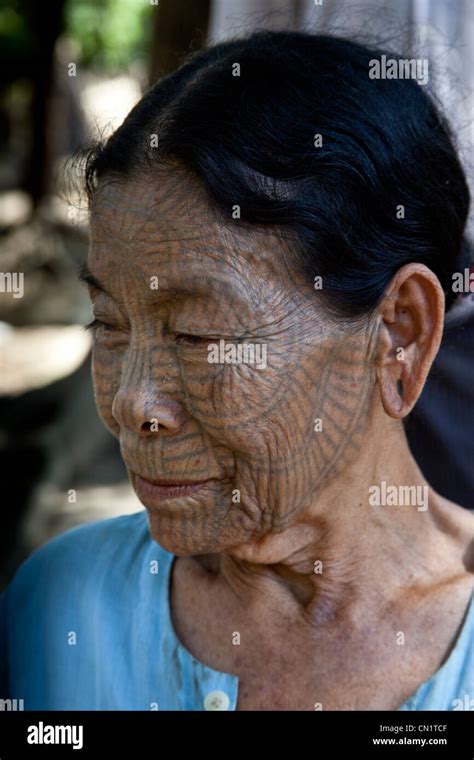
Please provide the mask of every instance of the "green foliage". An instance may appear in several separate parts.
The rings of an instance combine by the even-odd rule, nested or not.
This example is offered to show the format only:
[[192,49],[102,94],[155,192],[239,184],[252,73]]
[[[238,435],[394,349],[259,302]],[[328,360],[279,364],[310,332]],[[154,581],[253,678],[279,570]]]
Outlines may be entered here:
[[78,46],[81,64],[99,69],[118,70],[125,68],[136,58],[142,58],[147,55],[150,44],[150,20],[152,11],[157,8],[147,0],[67,0],[65,10],[65,24],[66,32]]
[[19,1],[12,1],[7,5],[0,6],[0,60],[7,62],[12,62],[21,58],[30,48],[32,43],[30,30],[24,16]]

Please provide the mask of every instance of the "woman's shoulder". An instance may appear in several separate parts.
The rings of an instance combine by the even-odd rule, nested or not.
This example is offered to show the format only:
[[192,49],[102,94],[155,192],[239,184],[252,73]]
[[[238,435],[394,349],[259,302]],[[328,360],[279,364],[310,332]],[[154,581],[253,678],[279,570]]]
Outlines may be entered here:
[[52,539],[36,550],[21,564],[4,592],[6,596],[14,597],[16,604],[36,594],[44,600],[66,595],[70,598],[79,593],[83,595],[106,583],[111,588],[126,578],[130,579],[135,574],[140,575],[146,568],[150,574],[150,563],[155,563],[157,567],[171,561],[172,556],[151,538],[145,511],[97,521],[77,526]]
[[425,682],[407,702],[402,709],[417,710],[466,710],[470,711],[474,710],[474,588],[472,590],[470,601],[460,632],[453,648],[448,657],[435,674]]
[[158,646],[170,633],[168,610],[168,575],[173,557],[153,540],[148,529],[146,511],[99,521],[74,528],[53,539],[34,552],[20,567],[0,598],[0,696],[21,694],[31,709],[91,709],[90,705],[118,705],[121,697],[126,704],[135,667],[142,676],[143,657],[133,658],[134,666],[130,665],[129,652],[147,652],[146,641]]

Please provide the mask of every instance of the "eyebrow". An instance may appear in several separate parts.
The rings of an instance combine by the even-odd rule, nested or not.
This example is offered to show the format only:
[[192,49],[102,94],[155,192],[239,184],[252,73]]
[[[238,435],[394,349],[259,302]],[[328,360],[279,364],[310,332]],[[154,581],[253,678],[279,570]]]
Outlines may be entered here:
[[[166,288],[161,288],[161,293],[166,293],[167,296],[185,296],[208,295],[210,290],[215,286],[215,281],[211,278],[209,278],[204,275],[200,279],[195,282],[194,286],[173,286]],[[92,272],[87,264],[83,264],[79,269],[78,280],[91,287],[106,294],[111,298],[113,297],[106,288]],[[200,295],[196,289],[196,282],[200,282],[204,287]]]
[[79,280],[89,286],[105,293],[108,295],[110,295],[105,287],[91,271],[86,263],[80,267],[79,274]]

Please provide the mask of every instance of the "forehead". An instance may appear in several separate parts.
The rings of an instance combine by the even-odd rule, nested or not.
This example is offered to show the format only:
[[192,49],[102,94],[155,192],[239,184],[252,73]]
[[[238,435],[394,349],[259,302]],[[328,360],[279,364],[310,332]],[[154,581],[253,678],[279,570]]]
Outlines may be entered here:
[[[293,255],[287,242],[280,239],[271,228],[232,221],[232,207],[228,210],[229,220],[225,219],[225,213],[216,211],[198,180],[182,172],[164,174],[160,173],[151,179],[145,175],[139,179],[107,183],[99,190],[91,208],[91,241],[88,266],[114,298],[129,309],[142,313],[156,308],[157,304],[172,302],[177,304],[176,297],[209,302],[225,311],[239,309],[242,318],[267,323],[270,314],[281,319],[298,304],[302,306],[314,296],[311,286],[292,264]],[[158,290],[149,288],[150,277],[158,277]]]
[[228,269],[241,276],[250,267],[255,275],[282,275],[287,254],[287,246],[268,228],[232,221],[232,208],[229,208],[227,221],[224,213],[213,208],[205,192],[197,180],[182,172],[160,174],[152,179],[145,175],[139,179],[107,183],[99,188],[91,206],[90,225],[91,237],[90,258],[96,266],[103,270],[111,269],[116,275],[124,267],[148,266],[165,271],[179,270],[181,274]]

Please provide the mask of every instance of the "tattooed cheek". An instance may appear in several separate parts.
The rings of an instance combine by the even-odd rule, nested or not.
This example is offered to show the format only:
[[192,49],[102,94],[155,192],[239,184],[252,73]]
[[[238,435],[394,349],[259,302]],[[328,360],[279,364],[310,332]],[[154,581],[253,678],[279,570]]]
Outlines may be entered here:
[[92,366],[92,370],[95,398],[98,411],[100,417],[106,426],[114,436],[118,437],[120,430],[118,425],[112,414],[113,400],[120,385],[121,371],[121,367],[122,361],[117,357],[113,358],[104,356],[104,352],[95,348],[93,353]]

